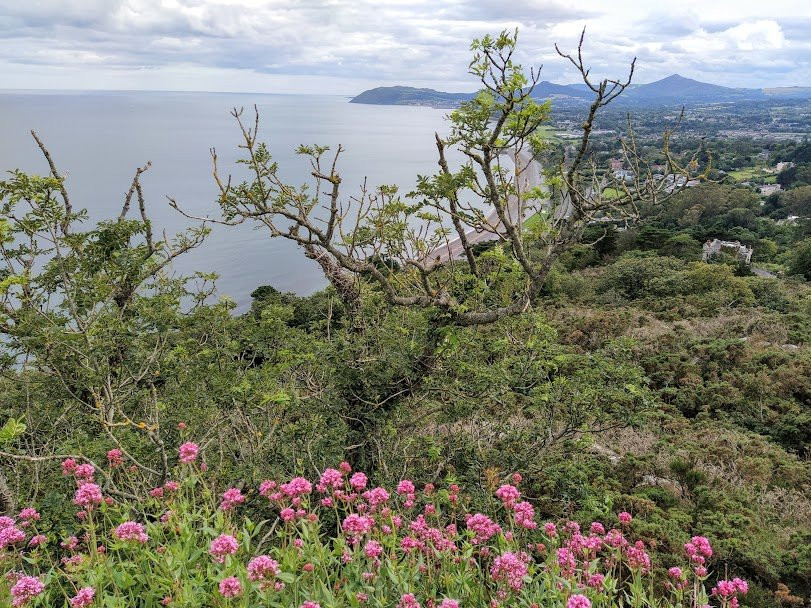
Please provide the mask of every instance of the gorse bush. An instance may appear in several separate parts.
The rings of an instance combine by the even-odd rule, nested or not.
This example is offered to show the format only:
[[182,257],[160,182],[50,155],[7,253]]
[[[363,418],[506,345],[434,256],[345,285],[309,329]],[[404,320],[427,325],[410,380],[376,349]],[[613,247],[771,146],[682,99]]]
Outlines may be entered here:
[[[680,606],[736,608],[749,586],[742,579],[719,580],[708,593],[704,586],[712,576],[713,549],[707,539],[697,535],[684,545],[683,564],[670,564],[664,577],[657,577],[645,543],[634,539],[632,515],[622,511],[612,529],[593,521],[585,531],[575,522],[538,524],[533,505],[522,497],[518,473],[495,489],[492,514],[467,512],[465,497],[456,483],[440,490],[429,484],[419,491],[410,480],[401,480],[395,488],[371,487],[367,476],[346,464],[326,469],[315,483],[301,476],[282,483],[266,479],[255,492],[232,487],[221,493],[213,491],[198,445],[189,441],[180,447],[175,479],[151,491],[148,502],[114,502],[95,481],[98,474],[128,475],[119,449],[108,453],[109,470],[103,472],[70,459],[61,464],[78,510],[76,530],[59,538],[37,529],[42,517],[30,506],[14,517],[0,517],[0,565],[4,573],[0,596],[4,606],[137,607],[266,606],[314,608],[370,606],[403,608],[477,606],[542,606],[574,608],[609,606]],[[275,516],[257,523],[241,513],[253,502],[263,503]]]

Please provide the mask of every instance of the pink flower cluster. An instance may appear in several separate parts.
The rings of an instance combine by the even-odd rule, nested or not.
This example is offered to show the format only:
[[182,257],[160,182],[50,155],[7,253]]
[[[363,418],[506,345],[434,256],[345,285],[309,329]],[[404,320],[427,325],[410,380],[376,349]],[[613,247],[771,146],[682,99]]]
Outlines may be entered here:
[[712,587],[711,595],[718,597],[721,601],[723,606],[728,606],[731,608],[738,608],[739,602],[738,595],[746,595],[748,592],[748,583],[740,578],[735,578],[731,580],[719,580],[716,587]]
[[190,464],[197,460],[199,452],[199,446],[193,442],[184,442],[179,449],[179,459],[181,463]]
[[219,591],[222,596],[226,598],[232,598],[239,597],[243,592],[241,584],[238,578],[232,576],[223,579],[219,584]]
[[95,590],[91,587],[85,587],[80,589],[76,595],[69,600],[71,608],[87,608],[92,604],[95,596]]
[[279,563],[265,554],[252,558],[248,564],[247,569],[249,580],[256,582],[266,582],[280,573]]
[[148,536],[145,532],[143,526],[139,523],[131,521],[128,521],[121,524],[114,529],[113,536],[117,539],[123,541],[133,541],[144,545],[148,540]]
[[523,578],[528,574],[528,567],[529,557],[526,553],[522,553],[505,552],[496,558],[491,569],[491,574],[494,581],[506,582],[509,587],[514,591],[519,591],[523,585]]
[[501,531],[501,527],[497,523],[493,522],[490,518],[480,513],[466,516],[466,527],[474,533],[473,544],[479,544],[486,543],[492,537]]
[[16,580],[10,590],[13,608],[19,608],[27,604],[36,597],[44,592],[45,586],[39,578],[15,573]]
[[241,504],[245,501],[245,497],[238,488],[230,488],[224,492],[222,496],[222,500],[220,504],[220,508],[225,511],[232,510],[237,505]]
[[211,542],[209,551],[216,561],[223,564],[226,556],[235,554],[238,550],[239,545],[235,537],[227,534],[221,534]]

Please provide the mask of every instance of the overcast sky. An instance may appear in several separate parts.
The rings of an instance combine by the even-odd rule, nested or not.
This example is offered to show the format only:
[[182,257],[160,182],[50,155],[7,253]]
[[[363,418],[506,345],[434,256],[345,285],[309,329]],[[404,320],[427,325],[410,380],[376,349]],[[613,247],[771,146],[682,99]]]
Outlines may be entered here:
[[471,38],[519,26],[522,63],[526,66],[543,64],[543,79],[568,84],[577,78],[554,52],[554,42],[572,50],[582,27],[587,26],[586,59],[596,74],[619,77],[635,55],[639,58],[636,82],[649,82],[674,73],[718,84],[749,87],[811,85],[811,3],[807,0],[678,0],[674,2],[642,0],[289,0],[0,0],[0,88],[75,89],[129,89],[354,94],[373,86],[404,84],[453,91],[472,91],[476,86],[466,73]]

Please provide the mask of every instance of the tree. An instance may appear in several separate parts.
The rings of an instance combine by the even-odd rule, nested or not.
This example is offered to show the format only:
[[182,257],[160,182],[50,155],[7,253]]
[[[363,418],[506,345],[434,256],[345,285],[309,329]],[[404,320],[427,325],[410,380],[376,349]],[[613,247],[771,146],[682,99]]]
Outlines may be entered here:
[[811,239],[807,239],[799,242],[795,245],[789,265],[789,274],[803,276],[806,280],[811,280]]
[[[75,211],[64,182],[44,143],[31,131],[49,166],[49,176],[43,177],[12,171],[9,179],[0,181],[0,318],[0,373],[12,378],[1,402],[21,400],[15,409],[22,412],[28,454],[0,452],[0,457],[34,464],[66,456],[55,439],[92,428],[110,445],[120,448],[140,472],[144,485],[165,479],[169,469],[160,428],[160,416],[157,389],[162,364],[171,347],[171,335],[182,317],[181,301],[188,297],[200,304],[205,294],[196,297],[184,279],[171,278],[166,271],[173,260],[201,244],[208,231],[203,225],[171,238],[154,234],[139,180],[150,164],[137,169],[118,216],[82,230],[85,211]],[[147,459],[120,438],[134,433],[153,450]],[[128,495],[105,477],[108,492]],[[45,414],[40,405],[50,406],[59,416]],[[130,217],[137,204],[136,219]]]
[[[635,177],[615,183],[602,176],[591,156],[591,135],[597,113],[624,92],[631,82],[635,59],[626,78],[595,81],[581,58],[585,30],[574,55],[555,50],[575,67],[593,96],[582,125],[582,135],[570,155],[547,172],[545,193],[540,169],[534,158],[544,146],[541,127],[548,117],[549,103],[539,103],[532,95],[541,73],[532,68],[527,75],[513,59],[518,34],[506,32],[473,41],[469,72],[480,80],[482,89],[450,115],[451,135],[444,139],[436,135],[439,171],[433,176],[419,176],[417,190],[402,197],[396,186],[386,185],[371,190],[365,183],[356,197],[342,198],[342,180],[337,168],[342,146],[329,156],[327,146],[300,146],[297,151],[311,160],[313,185],[298,188],[283,181],[266,145],[258,141],[259,113],[251,126],[245,123],[242,110],[234,110],[248,155],[240,161],[251,169],[251,180],[236,184],[219,173],[216,151],[212,153],[224,224],[255,222],[267,228],[272,236],[291,239],[319,264],[350,310],[356,309],[368,286],[374,286],[390,305],[431,309],[438,324],[481,325],[527,310],[537,298],[551,267],[562,253],[581,240],[587,225],[599,217],[636,218],[638,201],[657,201],[673,190],[674,179],[693,177],[698,167],[695,161],[682,168],[668,150],[670,131],[664,135],[667,175],[655,177],[638,155],[632,129],[621,150]],[[473,234],[489,233],[500,245],[487,264],[477,257]],[[451,170],[445,152],[453,145],[468,158],[462,166]]]

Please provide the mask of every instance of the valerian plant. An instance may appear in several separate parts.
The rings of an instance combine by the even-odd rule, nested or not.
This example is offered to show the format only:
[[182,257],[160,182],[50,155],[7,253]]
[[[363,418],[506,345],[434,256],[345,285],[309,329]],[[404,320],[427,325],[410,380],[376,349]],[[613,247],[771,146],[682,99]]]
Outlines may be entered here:
[[[0,517],[0,599],[15,608],[46,606],[79,608],[238,607],[260,606],[309,608],[356,607],[440,608],[522,606],[700,608],[737,608],[749,585],[740,578],[717,580],[710,541],[701,535],[685,539],[683,558],[663,575],[656,575],[645,541],[633,539],[634,517],[626,511],[611,517],[614,527],[595,520],[584,528],[576,521],[538,523],[532,503],[522,496],[520,474],[493,483],[490,514],[468,510],[466,496],[458,485],[416,487],[408,478],[391,488],[373,487],[368,477],[345,463],[324,470],[315,481],[299,476],[286,481],[264,480],[255,491],[237,487],[219,488],[207,477],[204,451],[191,440],[181,444],[171,479],[152,490],[147,501],[114,500],[95,482],[100,471],[70,459],[63,461],[64,491],[72,494],[78,513],[73,529],[60,531],[41,529],[42,515],[33,507],[24,508],[14,517]],[[106,476],[127,475],[120,449],[107,454]],[[256,523],[243,514],[249,502],[264,509],[268,518]],[[718,580],[708,592],[708,582]]]

